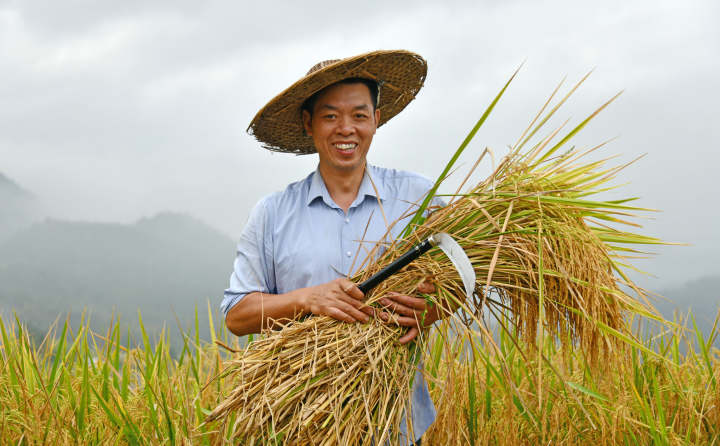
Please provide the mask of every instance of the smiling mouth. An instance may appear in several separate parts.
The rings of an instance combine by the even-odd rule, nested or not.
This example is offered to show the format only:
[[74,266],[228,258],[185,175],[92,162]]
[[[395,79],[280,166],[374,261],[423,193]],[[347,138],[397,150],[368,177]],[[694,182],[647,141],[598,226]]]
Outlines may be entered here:
[[354,150],[357,146],[357,144],[355,143],[337,143],[333,144],[333,148],[334,147],[340,151],[345,152]]

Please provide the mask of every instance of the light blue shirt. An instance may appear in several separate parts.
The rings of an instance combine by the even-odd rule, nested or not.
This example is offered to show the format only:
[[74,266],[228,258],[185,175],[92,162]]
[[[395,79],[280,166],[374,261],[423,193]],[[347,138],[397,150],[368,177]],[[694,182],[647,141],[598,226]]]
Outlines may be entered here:
[[[302,180],[291,184],[283,191],[272,194],[260,200],[253,210],[241,235],[229,287],[225,292],[221,307],[224,315],[247,294],[254,292],[281,294],[300,288],[322,284],[344,276],[351,276],[358,271],[375,243],[387,235],[386,241],[393,241],[405,226],[432,186],[432,182],[418,174],[368,165],[356,198],[346,213],[333,201],[318,170]],[[415,375],[412,400],[413,431],[418,439],[435,419],[435,409],[428,392],[426,383],[419,370]],[[397,223],[388,230],[388,224]]]

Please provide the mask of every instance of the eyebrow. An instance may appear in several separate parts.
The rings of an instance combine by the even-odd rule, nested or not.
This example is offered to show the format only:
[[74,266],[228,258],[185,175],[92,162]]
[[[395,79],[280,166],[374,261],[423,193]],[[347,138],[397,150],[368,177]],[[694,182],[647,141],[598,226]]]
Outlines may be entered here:
[[[339,110],[339,108],[328,104],[323,104],[318,108],[323,109],[327,109],[335,111]],[[362,104],[364,105],[359,105],[353,108],[353,110],[366,110],[370,107],[366,104]]]

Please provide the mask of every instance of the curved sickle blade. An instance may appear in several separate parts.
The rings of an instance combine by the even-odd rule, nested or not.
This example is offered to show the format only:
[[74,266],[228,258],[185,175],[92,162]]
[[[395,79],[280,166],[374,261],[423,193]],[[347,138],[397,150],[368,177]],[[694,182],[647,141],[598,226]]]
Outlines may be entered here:
[[475,287],[476,275],[473,267],[467,255],[463,249],[451,236],[446,233],[436,233],[431,236],[436,242],[438,247],[442,250],[451,261],[459,273],[465,289],[466,295],[469,299],[472,295]]

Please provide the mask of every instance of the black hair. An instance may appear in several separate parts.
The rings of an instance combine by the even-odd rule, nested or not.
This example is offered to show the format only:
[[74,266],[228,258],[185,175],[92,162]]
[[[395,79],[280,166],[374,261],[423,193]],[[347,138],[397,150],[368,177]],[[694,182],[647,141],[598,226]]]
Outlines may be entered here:
[[361,83],[365,85],[369,90],[373,107],[373,111],[377,108],[378,104],[379,86],[376,81],[364,78],[356,77],[343,79],[315,93],[303,102],[300,110],[306,110],[312,116],[315,104],[319,95],[329,87],[340,84],[350,84]]

